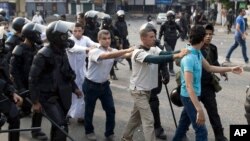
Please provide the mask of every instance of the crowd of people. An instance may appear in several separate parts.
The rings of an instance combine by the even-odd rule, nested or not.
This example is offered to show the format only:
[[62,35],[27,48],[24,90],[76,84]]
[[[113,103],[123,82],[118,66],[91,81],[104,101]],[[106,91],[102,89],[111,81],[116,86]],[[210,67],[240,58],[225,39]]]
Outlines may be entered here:
[[[169,76],[175,76],[174,61],[179,60],[181,69],[180,73],[181,81],[180,99],[184,107],[174,136],[172,141],[181,141],[186,138],[186,133],[191,123],[194,129],[196,141],[208,141],[208,135],[205,123],[205,114],[200,102],[203,103],[213,129],[216,141],[228,141],[224,134],[215,97],[216,90],[211,82],[215,73],[219,73],[227,79],[227,72],[242,74],[242,68],[238,66],[234,67],[219,67],[217,47],[211,43],[214,30],[214,23],[209,23],[202,11],[198,12],[194,19],[194,26],[191,27],[190,16],[183,11],[179,24],[175,20],[176,13],[170,9],[166,14],[168,20],[162,24],[157,39],[157,29],[150,21],[142,25],[139,30],[140,42],[138,46],[131,47],[128,38],[128,29],[123,9],[116,12],[116,20],[113,24],[111,15],[103,14],[101,18],[101,23],[97,22],[98,11],[91,10],[84,13],[78,13],[76,23],[67,22],[65,16],[60,20],[49,23],[46,27],[41,25],[45,22],[39,13],[35,13],[31,22],[22,17],[16,17],[11,24],[16,33],[7,37],[7,28],[1,32],[0,53],[1,60],[0,69],[0,114],[7,117],[10,129],[20,129],[20,118],[32,114],[31,132],[32,138],[40,140],[65,141],[68,136],[68,127],[70,123],[70,118],[76,118],[78,122],[84,124],[86,138],[90,140],[97,140],[93,123],[96,101],[100,100],[106,115],[106,126],[104,134],[108,141],[115,141],[115,115],[116,111],[109,80],[119,80],[114,70],[118,69],[117,64],[123,60],[127,60],[131,74],[129,87],[133,102],[133,108],[121,138],[122,141],[132,141],[134,133],[137,127],[142,125],[145,141],[154,141],[158,138],[166,140],[167,136],[161,124],[159,108],[159,100],[157,95],[161,92],[162,82],[165,86],[170,80]],[[245,35],[244,9],[240,9],[240,13],[236,21],[236,34],[235,43],[227,56],[228,61],[233,50],[240,44],[244,51]],[[41,127],[43,116],[48,117],[52,125],[49,139],[41,129],[35,127]],[[180,36],[183,41],[188,39],[189,43],[183,49],[175,51],[176,42]],[[8,137],[9,141],[19,141],[20,132],[10,132]],[[0,17],[0,23],[3,28],[5,20]],[[164,41],[164,46],[158,45],[162,37]],[[248,64],[248,59],[243,51],[244,60]],[[42,34],[46,34],[46,38],[42,38]]]

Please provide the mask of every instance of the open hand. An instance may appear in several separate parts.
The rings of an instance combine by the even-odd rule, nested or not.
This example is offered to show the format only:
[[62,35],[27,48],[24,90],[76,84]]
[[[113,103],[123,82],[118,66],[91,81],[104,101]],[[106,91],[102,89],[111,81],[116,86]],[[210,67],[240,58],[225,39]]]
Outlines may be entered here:
[[239,66],[235,66],[237,67],[232,67],[232,73],[239,74],[241,74],[243,72],[243,68]]
[[83,96],[82,92],[78,89],[76,89],[74,93],[75,93],[78,98],[81,98]]
[[183,48],[185,49],[181,49],[180,52],[179,54],[178,52],[178,57],[181,58],[187,54],[189,53],[187,52],[189,52],[187,48]]

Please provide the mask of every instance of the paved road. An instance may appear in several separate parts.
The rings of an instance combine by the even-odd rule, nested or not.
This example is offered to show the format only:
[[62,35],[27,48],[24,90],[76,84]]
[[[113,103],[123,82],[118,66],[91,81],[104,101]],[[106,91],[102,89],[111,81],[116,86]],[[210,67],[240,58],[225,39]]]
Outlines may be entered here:
[[[229,138],[229,129],[230,125],[235,124],[247,124],[244,115],[244,105],[246,85],[250,82],[250,72],[246,72],[240,76],[232,74],[229,74],[229,81],[220,81],[223,88],[217,95],[218,106],[223,126],[224,126],[225,136]],[[131,110],[133,105],[133,102],[128,90],[129,78],[131,73],[128,66],[126,60],[122,61],[125,65],[118,64],[119,70],[116,72],[119,80],[111,81],[111,85],[116,108],[116,125],[115,129],[116,141],[118,141],[121,136],[130,115]],[[167,97],[165,88],[164,87],[160,95],[160,109],[163,128],[167,131],[168,140],[171,140],[175,131],[175,127],[172,115]],[[233,34],[228,35],[224,33],[222,27],[216,27],[216,31],[215,33],[213,42],[218,46],[219,57],[219,61],[222,63],[227,50],[233,41]],[[99,141],[105,140],[104,136],[105,122],[105,114],[98,100],[94,117],[94,121],[95,131],[97,135]],[[138,44],[139,42],[138,30],[140,25],[146,21],[142,20],[136,20],[128,21],[129,27],[129,39],[132,45],[134,44]],[[70,131],[70,135],[77,141],[88,141],[85,137],[83,125],[79,125],[75,120],[71,120]],[[241,56],[241,50],[237,49],[234,53],[231,60],[236,63],[244,65],[244,62]],[[140,126],[134,136],[134,141],[144,141],[143,133]],[[21,141],[35,141],[31,136],[29,132],[22,132],[21,135]],[[30,127],[31,118],[28,117],[21,120],[21,127],[26,128]],[[44,118],[42,128],[49,136],[50,123]],[[206,123],[208,128],[209,137],[209,141],[213,141],[214,137],[212,129],[210,125],[207,117]],[[182,108],[174,107],[175,115],[177,120],[179,119]],[[171,81],[168,85],[169,90],[173,89],[176,85],[174,77],[171,77]],[[190,130],[187,135],[191,141],[194,140],[194,131],[190,126]],[[176,48],[177,49],[183,48],[187,42],[178,41]],[[0,134],[0,140],[3,141],[7,140],[7,134]],[[4,127],[6,129],[7,127],[7,123]],[[177,66],[175,69],[178,70]],[[249,55],[249,49],[248,52]]]

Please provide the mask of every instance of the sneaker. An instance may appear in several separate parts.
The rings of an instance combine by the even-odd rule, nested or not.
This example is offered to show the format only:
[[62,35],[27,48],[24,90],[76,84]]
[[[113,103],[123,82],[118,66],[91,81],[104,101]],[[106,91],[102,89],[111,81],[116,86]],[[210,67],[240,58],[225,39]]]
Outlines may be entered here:
[[126,139],[124,136],[123,138],[122,136],[121,141],[134,141],[131,139]]
[[91,134],[86,134],[87,139],[92,141],[96,141],[97,139],[95,133],[89,133]]
[[230,59],[228,57],[227,59],[226,57],[225,62],[231,63]]
[[115,141],[115,137],[113,133],[111,136],[110,134],[107,138],[106,136],[106,141]]
[[46,141],[48,140],[48,138],[44,132],[40,131],[38,132],[33,132],[32,134],[32,138],[39,140]]
[[161,140],[166,140],[167,138],[167,136],[163,128],[159,128],[155,129],[155,134],[156,138],[163,139]]

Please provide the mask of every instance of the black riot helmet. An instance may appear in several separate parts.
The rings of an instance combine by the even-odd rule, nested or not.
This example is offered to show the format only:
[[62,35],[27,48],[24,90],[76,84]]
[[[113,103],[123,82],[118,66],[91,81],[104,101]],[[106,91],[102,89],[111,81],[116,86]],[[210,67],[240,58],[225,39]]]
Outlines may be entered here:
[[183,105],[180,98],[180,87],[176,87],[178,88],[174,88],[171,92],[170,95],[170,99],[172,102],[174,104],[179,107],[183,106]]
[[170,10],[166,13],[167,19],[167,20],[172,22],[175,21],[175,12],[171,10]]
[[89,10],[91,11],[87,11],[84,16],[85,18],[86,24],[87,24],[91,26],[95,26],[97,19],[97,13],[98,13],[100,12],[93,10]]
[[0,8],[0,15],[3,15],[1,16],[6,17],[6,11],[4,9]]
[[51,23],[47,26],[46,33],[47,40],[52,44],[59,46],[63,48],[72,47],[74,46],[74,42],[71,42],[73,41],[69,39],[69,29],[70,27],[66,24],[68,23],[60,20],[59,21],[55,21]]
[[12,28],[17,32],[21,32],[23,27],[27,22],[27,20],[25,18],[21,17],[18,17],[14,18],[14,19],[12,23]]
[[125,14],[124,10],[118,10],[116,14],[117,14],[117,17],[118,21],[124,21],[125,19]]
[[107,14],[103,16],[102,19],[101,25],[102,29],[109,29],[112,25],[112,20],[110,16],[110,15]]
[[41,36],[42,30],[41,25],[40,25],[36,23],[28,23],[24,25],[21,32],[23,36],[29,40],[30,41],[38,44],[42,44]]

